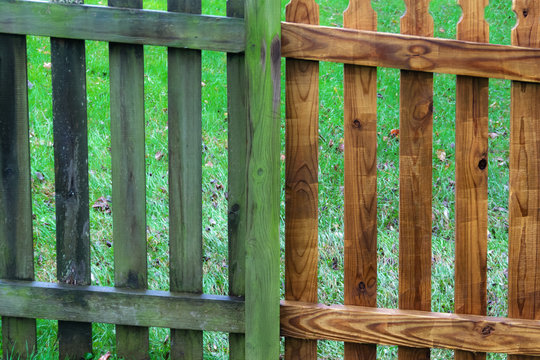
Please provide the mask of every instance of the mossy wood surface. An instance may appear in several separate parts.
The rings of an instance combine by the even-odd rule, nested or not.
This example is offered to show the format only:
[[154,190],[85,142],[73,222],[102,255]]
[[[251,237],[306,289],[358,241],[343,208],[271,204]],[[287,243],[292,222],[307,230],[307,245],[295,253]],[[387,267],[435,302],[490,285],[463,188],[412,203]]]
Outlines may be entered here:
[[155,45],[220,51],[239,52],[244,50],[245,38],[244,22],[240,19],[234,19],[222,17],[185,14],[159,11],[110,8],[101,6],[56,4],[33,1],[0,1],[0,32],[19,34],[125,43]]
[[10,316],[90,322],[107,323],[135,326],[147,326],[241,333],[244,331],[244,301],[239,298],[211,295],[199,295],[159,291],[122,289],[110,287],[84,286],[74,286],[50,283],[0,280],[0,313]]
[[[34,276],[32,223],[32,209],[30,183],[29,129],[28,120],[26,41],[26,36],[0,34],[0,278],[5,279],[32,280]],[[2,316],[3,353],[6,358],[9,354],[26,358],[28,349],[30,353],[36,346],[36,328],[34,319],[19,319]]]

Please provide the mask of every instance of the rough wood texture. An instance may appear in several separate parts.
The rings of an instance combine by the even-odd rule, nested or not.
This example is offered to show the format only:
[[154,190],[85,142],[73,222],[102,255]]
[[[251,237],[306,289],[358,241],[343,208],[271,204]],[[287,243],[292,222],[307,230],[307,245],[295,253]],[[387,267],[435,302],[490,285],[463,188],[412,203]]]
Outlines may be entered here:
[[540,82],[540,50],[510,46],[472,43],[464,41],[374,32],[369,31],[323,27],[283,22],[282,27],[282,56],[295,58],[370,66],[389,67],[410,70],[482,77],[499,78],[532,82]]
[[[91,285],[89,221],[88,176],[88,157],[85,41],[51,38],[52,87],[53,95],[53,122],[55,165],[56,221],[57,276],[59,282],[77,285]],[[92,325],[88,323],[59,322],[58,327],[59,355],[61,359],[82,359],[88,353],[92,353]]]
[[[143,46],[111,43],[110,48],[111,117],[113,224],[115,286],[122,288],[147,289],[146,236],[146,210],[144,110],[144,83]],[[149,358],[148,328],[139,327],[116,326],[117,356],[136,360]],[[109,6],[142,8],[142,0],[109,0]]]
[[[540,355],[540,325],[537,321],[517,319],[443,313],[434,313],[421,311],[381,309],[369,307],[339,305],[329,306],[317,304],[281,301],[281,328],[282,336],[291,336],[308,339],[326,339],[340,341],[377,343],[385,345],[400,345],[410,347],[431,347],[463,350],[468,351],[491,352]],[[419,355],[416,359],[422,359]]]
[[[230,296],[245,296],[245,248],[247,239],[246,218],[246,212],[247,206],[246,202],[247,154],[247,118],[245,60],[244,54],[227,53],[227,85],[228,107],[228,216],[229,292]],[[231,334],[229,336],[229,360],[245,360],[245,334]],[[240,18],[244,18],[244,0],[228,0],[227,5],[227,16]]]
[[246,289],[246,358],[252,360],[278,359],[279,355],[279,309],[280,283],[279,266],[280,252],[279,229],[280,187],[280,67],[281,54],[280,29],[280,5],[278,1],[270,0],[245,0],[246,43],[246,65],[248,114],[247,135],[247,169],[244,181],[247,187],[246,200]]
[[[170,264],[171,290],[198,294],[202,292],[202,171],[201,166],[202,160],[201,145],[202,141],[201,118],[201,54],[199,50],[168,48],[169,74],[169,123],[169,171],[170,201],[170,249],[171,259]],[[197,331],[177,330],[171,329],[171,359],[203,359],[203,333]],[[168,0],[168,11],[201,14],[201,0]]]
[[[344,159],[344,260],[344,300],[346,305],[359,305],[376,307],[377,285],[377,130],[377,70],[373,67],[364,67],[344,64],[344,136],[345,140]],[[370,0],[350,0],[348,9],[344,12],[344,28],[377,31],[377,15],[373,9]],[[345,343],[345,359],[376,359],[376,345]]]
[[[456,192],[455,299],[455,312],[465,314],[486,315],[487,307],[487,191],[488,171],[487,167],[488,135],[489,79],[458,76],[456,86],[456,162]],[[459,0],[464,14],[457,27],[457,36],[459,40],[482,42],[489,42],[489,27],[484,18],[484,10],[489,0]],[[485,360],[486,354],[476,353],[456,351],[455,360]]]
[[[540,85],[513,82],[511,91],[510,160],[509,239],[509,316],[513,317],[540,320],[540,165],[539,161],[540,153]],[[512,45],[540,48],[540,1],[514,0],[513,8],[517,15],[518,22],[512,33]],[[532,357],[518,356],[509,356],[510,360],[532,360]]]
[[[7,279],[32,280],[34,276],[31,191],[30,186],[30,166],[28,126],[26,40],[24,36],[0,34],[0,278]],[[2,316],[3,357],[11,355],[26,359],[28,349],[31,353],[36,346],[36,331],[35,320],[11,318]]]
[[173,327],[196,330],[219,331],[240,333],[244,332],[244,301],[239,298],[224,296],[184,294],[161,291],[139,290],[91,286],[76,286],[48,283],[21,281],[8,281],[0,280],[0,313],[12,316],[20,316],[36,318],[120,324],[134,326],[151,326],[169,328]]
[[[414,72],[402,70],[400,80],[400,155],[399,252],[399,309],[431,311],[431,272],[432,164],[433,74]],[[405,0],[407,9],[401,20],[401,33],[428,37],[433,36],[433,21],[428,11],[430,0]],[[414,349],[401,346],[398,350],[399,360],[417,360],[430,358],[430,349]]]
[[[293,59],[286,59],[286,131],[285,230],[285,299],[309,302],[317,302],[318,223],[318,166],[319,62]],[[319,8],[314,0],[292,0],[286,7],[286,21],[310,24],[319,24]],[[317,342],[285,338],[285,359],[317,359]]]
[[115,9],[86,5],[79,5],[53,4],[45,2],[25,1],[16,2],[0,1],[0,27],[5,33],[36,35],[41,36],[137,44],[158,45],[162,46],[220,51],[240,52],[245,50],[245,37],[244,22],[240,19],[231,19],[223,17],[180,14],[158,11]]

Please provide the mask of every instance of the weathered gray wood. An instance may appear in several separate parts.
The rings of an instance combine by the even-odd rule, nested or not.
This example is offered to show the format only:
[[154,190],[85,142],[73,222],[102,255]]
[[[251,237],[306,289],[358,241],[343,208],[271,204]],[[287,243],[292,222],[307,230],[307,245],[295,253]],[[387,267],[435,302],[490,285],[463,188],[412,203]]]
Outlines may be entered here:
[[0,315],[62,320],[107,323],[146,327],[151,326],[167,328],[175,327],[196,330],[219,331],[240,333],[244,332],[244,301],[239,298],[225,296],[185,294],[162,291],[120,289],[111,287],[77,286],[36,282],[0,280]]
[[248,120],[246,141],[247,145],[246,198],[246,294],[246,358],[252,360],[278,359],[279,355],[279,300],[280,290],[279,268],[280,252],[279,229],[280,169],[279,157],[280,143],[280,62],[281,58],[280,21],[280,2],[273,0],[246,0],[245,5],[246,39],[246,59]]
[[[147,289],[146,210],[144,104],[144,85],[143,46],[110,43],[111,125],[112,170],[113,223],[115,286],[123,288],[140,289]],[[149,358],[148,328],[117,326],[116,331],[117,352],[119,357],[136,360]],[[141,8],[143,0],[109,0],[109,6],[119,6]]]
[[[246,207],[247,149],[247,117],[246,94],[245,59],[244,54],[227,53],[227,85],[228,107],[228,219],[229,295],[234,296],[245,296],[245,255],[246,233]],[[236,360],[245,359],[245,334],[230,334],[229,336],[229,360]],[[227,16],[243,18],[244,14],[244,0],[228,0],[227,5]]]
[[[202,294],[202,168],[201,170],[202,158],[201,146],[202,142],[201,73],[201,54],[199,50],[168,48],[169,74],[169,123],[169,146],[170,240],[170,274],[171,290]],[[200,332],[171,329],[171,359],[203,359],[203,334]],[[181,12],[201,14],[201,0],[168,0],[168,11]]]
[[[9,279],[32,280],[34,276],[33,255],[32,210],[30,184],[30,167],[28,127],[27,75],[26,68],[26,40],[24,36],[0,34],[0,278]],[[32,351],[36,345],[36,333],[35,320],[2,317],[3,356],[13,355],[26,358],[28,350]]]
[[14,2],[0,1],[0,32],[66,38],[137,44],[159,45],[173,47],[234,52],[242,52],[245,47],[245,33],[243,20],[223,17],[170,13],[161,11],[116,9],[86,5],[53,4],[35,1],[20,1]]
[[[87,129],[85,41],[51,38],[52,87],[53,97],[53,120],[55,171],[57,275],[59,282],[77,285],[91,285],[90,254],[88,180],[88,152]],[[61,321],[58,325],[58,335],[60,359],[79,359],[92,352],[92,324],[86,323]]]

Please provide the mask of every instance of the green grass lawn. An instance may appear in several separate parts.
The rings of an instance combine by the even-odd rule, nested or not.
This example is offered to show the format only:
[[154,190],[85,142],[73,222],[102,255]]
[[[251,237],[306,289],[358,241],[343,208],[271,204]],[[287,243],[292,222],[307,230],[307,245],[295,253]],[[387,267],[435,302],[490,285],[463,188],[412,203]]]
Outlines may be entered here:
[[[203,52],[202,100],[203,104],[203,180],[204,292],[214,294],[227,294],[227,151],[226,57],[223,53]],[[343,303],[343,153],[338,146],[343,140],[343,65],[322,62],[320,69],[320,110],[319,301],[328,304]],[[54,167],[53,152],[50,53],[50,43],[48,38],[28,37],[28,66],[30,118],[30,133],[36,276],[38,281],[56,281]],[[167,54],[165,48],[145,47],[145,80],[148,271],[149,289],[168,290],[168,193],[167,120]],[[442,312],[453,312],[454,196],[454,163],[455,75],[435,75],[433,163],[433,233],[432,310]],[[389,136],[390,131],[399,126],[399,70],[381,68],[378,72],[378,244],[378,307],[397,308],[398,266],[398,205],[399,139]],[[489,145],[489,170],[488,314],[505,317],[507,310],[508,157],[510,81],[490,80]],[[111,200],[111,182],[108,44],[87,41],[87,68],[90,204],[102,197]],[[92,284],[103,286],[113,286],[113,257],[112,214],[91,208]],[[485,13],[491,27],[490,39],[492,43],[510,44],[510,29],[515,23],[510,0],[492,0]],[[433,0],[431,4],[436,37],[454,38],[461,11],[455,0]],[[399,19],[405,8],[402,0],[372,0],[373,6],[378,13],[379,31],[399,32]],[[57,358],[56,321],[38,320],[38,340],[41,351],[37,359]],[[347,6],[347,0],[320,0],[321,25],[342,26],[342,14]],[[115,350],[113,325],[93,324],[95,356]],[[227,335],[219,333],[205,333],[205,359],[227,359]],[[169,345],[167,329],[151,329],[151,346],[153,358],[165,358]],[[341,359],[342,343],[321,341],[319,359]],[[203,13],[225,16],[225,0],[203,1]],[[396,359],[396,347],[379,347],[379,359]],[[144,8],[165,10],[166,0],[144,0]],[[433,359],[450,359],[451,351],[433,350]],[[88,4],[105,4],[106,0],[87,0]],[[487,359],[505,359],[500,355],[489,355]],[[283,230],[284,198],[282,194],[282,238]],[[281,121],[284,126],[284,104]],[[289,0],[282,0],[283,9]],[[438,158],[443,151],[446,159]]]

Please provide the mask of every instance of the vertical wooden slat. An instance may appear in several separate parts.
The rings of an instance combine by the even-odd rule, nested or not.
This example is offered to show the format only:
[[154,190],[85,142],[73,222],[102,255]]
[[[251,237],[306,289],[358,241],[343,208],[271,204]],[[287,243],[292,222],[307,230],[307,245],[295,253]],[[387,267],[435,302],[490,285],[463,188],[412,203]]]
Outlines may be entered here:
[[[28,123],[26,36],[0,34],[0,279],[34,280],[32,218],[32,209],[30,183],[30,165]],[[36,328],[34,319],[25,319],[2,317],[3,355],[17,357],[25,359],[36,347]]]
[[[51,38],[52,86],[53,98],[53,120],[55,172],[57,262],[57,277],[59,282],[76,285],[91,285],[89,222],[87,119],[85,41]],[[79,359],[92,352],[92,324],[85,323],[58,321],[58,335],[60,359],[68,358]]]
[[[110,43],[109,52],[111,95],[111,120],[113,227],[115,280],[115,286],[137,289],[147,289],[147,284],[145,190],[144,95],[144,63],[142,46]],[[117,352],[119,357],[130,359],[148,359],[149,342],[148,337],[148,328],[116,325]],[[142,8],[142,0],[109,0],[109,6]]]
[[[456,89],[456,133],[455,137],[456,149],[456,227],[455,264],[455,313],[486,315],[487,307],[487,178],[488,135],[489,83],[488,79],[457,76]],[[464,41],[489,42],[489,27],[484,18],[484,10],[489,0],[459,0],[464,13],[457,27],[457,38]],[[482,360],[486,358],[486,354],[455,351],[455,360]]]
[[[285,194],[286,200],[285,213],[285,299],[309,302],[317,302],[318,225],[318,142],[319,88],[319,62],[304,60],[286,59],[286,167]],[[286,21],[315,25],[319,23],[319,8],[314,0],[291,0],[286,9]],[[317,359],[317,342],[313,340],[305,340],[285,338],[285,359]]]
[[[431,307],[431,224],[432,208],[431,204],[432,188],[432,118],[433,96],[433,74],[408,71],[401,71],[400,88],[400,207],[399,260],[399,308],[429,311]],[[428,11],[430,0],[404,0],[407,7],[405,15],[401,19],[401,33],[410,35],[433,36],[433,21]],[[400,360],[430,359],[430,350],[399,347],[398,354]]]
[[246,359],[255,360],[277,359],[279,355],[279,307],[280,283],[279,266],[280,252],[279,229],[280,167],[279,153],[280,145],[280,108],[281,40],[280,6],[279,1],[271,0],[245,0],[246,51],[245,55],[247,84],[248,122],[246,143],[247,147],[246,157],[247,161],[246,182],[246,232],[245,323]]
[[[201,147],[202,140],[201,125],[201,52],[197,50],[179,49],[168,48],[169,74],[169,173],[170,195],[170,271],[171,291],[178,291],[194,293],[202,293],[202,174],[201,164],[202,160]],[[171,358],[176,359],[203,359],[203,335],[201,331],[178,330],[172,329],[171,334]],[[168,11],[201,14],[201,0],[168,0]]]
[[[344,249],[345,253],[344,272],[344,301],[346,305],[377,306],[377,145],[377,68],[344,65],[344,186]],[[348,9],[344,12],[344,28],[377,31],[377,16],[371,5],[371,0],[350,0]],[[345,359],[376,359],[376,345],[345,343]]]
[[[247,159],[247,117],[246,94],[245,58],[244,54],[227,53],[228,121],[228,231],[229,247],[228,251],[229,257],[229,295],[234,296],[245,296],[245,258],[246,234],[246,193]],[[245,359],[245,334],[229,334],[229,359],[234,360]],[[227,16],[244,18],[244,0],[228,0],[227,5]]]
[[[512,82],[511,91],[510,160],[509,236],[509,317],[540,320],[540,136],[540,85],[528,83]],[[540,48],[540,2],[529,0],[513,0],[513,6],[518,22],[512,32],[512,45]],[[532,360],[540,357],[511,355],[508,360]]]

